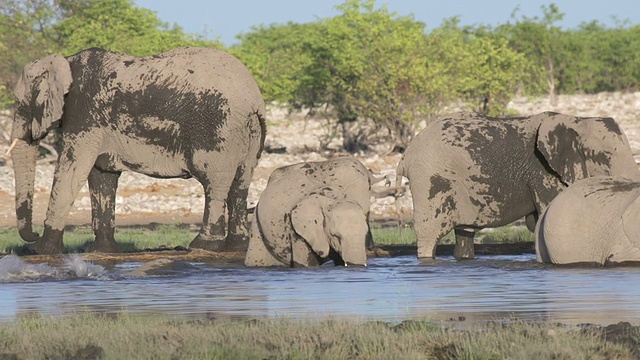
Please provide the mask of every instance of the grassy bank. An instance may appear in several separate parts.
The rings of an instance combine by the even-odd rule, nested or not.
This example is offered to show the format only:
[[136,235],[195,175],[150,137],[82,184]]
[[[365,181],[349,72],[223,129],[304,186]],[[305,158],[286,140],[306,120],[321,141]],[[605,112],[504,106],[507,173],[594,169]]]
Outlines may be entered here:
[[[181,246],[186,247],[197,234],[199,227],[177,224],[161,225],[152,225],[136,227],[124,227],[116,228],[116,239],[121,245],[123,252],[135,252],[147,249],[157,249],[162,247],[173,248]],[[77,252],[82,252],[88,242],[93,241],[94,235],[91,227],[71,227],[65,230],[64,237],[65,247],[69,253]],[[0,253],[6,253],[19,252],[25,243],[21,239],[16,229],[12,228],[0,228]],[[41,234],[43,229],[35,229]]]
[[85,314],[66,318],[33,318],[0,325],[0,358],[41,359],[93,358],[114,359],[429,359],[632,359],[635,355],[632,348],[640,337],[637,328],[631,328],[624,341],[608,342],[601,332],[593,332],[547,324],[529,324],[521,323],[485,325],[484,329],[449,330],[425,321],[410,321],[397,324],[340,320],[321,320],[297,321],[284,319],[235,321],[225,319],[192,321],[128,315],[106,316]]
[[0,324],[0,358],[38,359],[55,358],[150,359],[427,359],[627,359],[635,358],[631,348],[640,337],[636,327],[629,330],[624,340],[609,342],[602,332],[587,331],[550,324],[532,324],[520,323],[484,325],[483,329],[449,330],[425,321],[410,321],[397,324],[340,320],[322,320],[300,321],[282,319],[274,320],[173,320],[158,316],[146,317],[129,315],[105,316],[85,314],[66,318],[35,318]]
[[[116,229],[116,238],[120,243],[124,252],[136,252],[148,249],[187,247],[190,242],[197,234],[199,228],[193,225],[179,224],[159,224],[135,227],[120,227]],[[523,226],[506,226],[501,228],[481,230],[476,236],[483,244],[494,244],[533,241],[533,235]],[[372,231],[375,243],[379,245],[409,245],[415,243],[415,233],[411,227],[388,227],[384,228],[373,226]],[[68,252],[82,252],[88,242],[93,241],[94,236],[90,227],[71,227],[65,230],[64,239],[65,246]],[[0,253],[9,253],[20,252],[25,243],[21,240],[16,229],[12,228],[0,228]],[[452,232],[442,240],[440,244],[455,244],[455,239]],[[40,233],[43,229],[37,229]]]
[[[524,226],[514,226],[510,225],[493,229],[484,229],[478,232],[475,237],[478,243],[487,244],[496,244],[525,242],[532,242],[534,238],[533,234]],[[407,245],[415,243],[415,233],[411,227],[388,227],[382,228],[373,226],[372,231],[375,243],[381,245]],[[455,237],[452,230],[438,244],[455,244]]]

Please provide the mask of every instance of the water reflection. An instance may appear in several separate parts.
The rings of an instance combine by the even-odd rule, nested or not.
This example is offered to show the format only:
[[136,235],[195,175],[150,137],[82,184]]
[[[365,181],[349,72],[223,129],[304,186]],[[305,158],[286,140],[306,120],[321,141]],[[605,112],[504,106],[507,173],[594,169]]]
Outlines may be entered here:
[[[260,316],[306,318],[311,317],[346,316],[369,320],[400,321],[417,317],[441,321],[464,319],[465,323],[503,319],[549,320],[567,323],[609,323],[625,321],[640,325],[640,268],[588,269],[568,269],[538,265],[532,255],[482,257],[474,261],[457,262],[447,258],[430,262],[420,262],[414,256],[370,259],[368,268],[265,269],[245,268],[237,264],[217,268],[203,263],[195,263],[182,273],[160,278],[116,278],[110,281],[89,279],[0,284],[0,320],[8,320],[30,313],[61,315],[87,310],[102,312],[160,313],[182,317],[221,316],[254,317]],[[121,264],[114,271],[125,269],[136,264]]]

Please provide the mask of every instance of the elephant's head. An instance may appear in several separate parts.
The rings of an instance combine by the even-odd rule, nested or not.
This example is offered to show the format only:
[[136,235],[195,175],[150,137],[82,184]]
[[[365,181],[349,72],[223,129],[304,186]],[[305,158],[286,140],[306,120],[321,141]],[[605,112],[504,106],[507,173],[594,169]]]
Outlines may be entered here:
[[329,257],[332,249],[338,254],[345,265],[366,265],[366,240],[369,229],[365,213],[358,204],[343,200],[337,200],[317,194],[313,194],[303,199],[293,210],[291,214],[291,221],[295,232],[304,239],[318,256],[325,259]]
[[537,148],[553,170],[560,175],[561,180],[567,185],[571,184],[581,179],[601,175],[612,175],[635,179],[640,178],[640,172],[633,158],[627,138],[613,118],[584,118],[549,112],[533,115],[532,120],[539,119],[540,123],[538,130]]
[[62,116],[64,104],[64,97],[69,91],[72,81],[70,65],[64,57],[57,55],[51,55],[26,65],[15,88],[16,106],[12,131],[12,157],[15,175],[16,211],[19,233],[24,240],[29,242],[37,240],[38,236],[32,229],[32,209],[35,172],[35,164],[39,142],[58,123]]

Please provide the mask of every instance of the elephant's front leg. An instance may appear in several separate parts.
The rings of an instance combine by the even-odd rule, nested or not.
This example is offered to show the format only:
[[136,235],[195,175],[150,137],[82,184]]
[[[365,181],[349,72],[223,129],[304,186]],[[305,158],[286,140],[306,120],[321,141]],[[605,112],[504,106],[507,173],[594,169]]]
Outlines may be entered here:
[[474,236],[475,232],[456,228],[454,230],[456,241],[454,249],[454,257],[459,260],[474,259]]
[[258,223],[258,219],[256,218],[257,210],[254,214],[254,217],[251,224],[251,231],[250,238],[244,262],[245,266],[252,267],[268,267],[277,266],[281,267],[290,265],[282,262],[277,259],[267,245],[265,238],[261,232]]
[[312,267],[321,265],[321,260],[318,256],[306,242],[295,235],[291,242],[292,246],[292,260],[291,267]]
[[59,160],[54,174],[54,178],[47,211],[44,223],[44,235],[40,239],[28,247],[40,254],[62,253],[64,251],[63,236],[66,219],[79,192],[87,179],[96,159],[94,143],[89,141],[81,141],[77,143],[68,140],[63,144],[63,148],[59,155]]
[[120,172],[104,172],[94,167],[89,174],[88,183],[91,197],[92,213],[92,226],[95,236],[95,241],[88,247],[88,252],[94,252],[117,253],[121,251],[120,246],[115,240],[114,236],[115,228],[115,217],[116,193]]

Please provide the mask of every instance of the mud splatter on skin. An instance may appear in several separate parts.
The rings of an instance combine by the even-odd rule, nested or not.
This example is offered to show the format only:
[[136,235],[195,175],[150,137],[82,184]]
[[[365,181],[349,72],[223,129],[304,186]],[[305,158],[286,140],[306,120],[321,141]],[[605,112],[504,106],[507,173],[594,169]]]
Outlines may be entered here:
[[[367,169],[358,161],[350,157],[346,157],[333,160],[301,163],[285,166],[274,170],[269,178],[267,186],[261,195],[254,216],[258,223],[260,232],[257,240],[253,233],[250,241],[259,241],[265,244],[270,253],[249,253],[246,258],[253,258],[257,262],[253,266],[265,263],[272,264],[274,258],[283,266],[314,266],[330,260],[328,253],[316,254],[292,226],[291,213],[305,200],[312,196],[319,196],[325,199],[352,202],[358,205],[364,220],[369,211],[370,191],[370,180]],[[308,220],[319,227],[327,227],[323,214]],[[362,235],[363,247],[367,237]],[[249,249],[255,248],[250,243]],[[308,251],[304,255],[300,251]]]
[[445,178],[438,175],[433,175],[430,180],[431,184],[431,188],[429,194],[429,199],[431,200],[435,198],[437,194],[447,192],[452,189],[452,185],[450,180]]
[[611,196],[617,193],[629,192],[636,189],[640,189],[640,182],[622,180],[618,179],[600,179],[596,184],[591,186],[591,190],[585,193],[585,198],[596,194],[600,192],[611,192]]
[[[207,197],[204,223],[218,228],[215,232],[224,234],[225,222],[219,206],[211,207],[209,202],[224,203],[229,196],[232,207],[242,203],[237,197],[247,196],[248,184],[239,184],[240,189],[230,190],[233,177],[218,176],[222,169],[244,169],[249,179],[263,149],[266,132],[263,100],[255,81],[244,65],[237,59],[223,51],[201,48],[179,48],[151,57],[137,58],[93,48],[68,57],[66,61],[60,57],[60,71],[70,75],[73,81],[67,95],[55,100],[64,101],[62,120],[63,147],[58,168],[76,171],[86,177],[88,161],[96,159],[95,167],[101,171],[116,172],[130,170],[161,178],[196,176],[207,191],[216,195]],[[58,197],[48,212],[47,219],[53,218],[57,228],[67,215],[69,206],[76,194],[75,185],[54,182],[52,193]],[[101,228],[109,228],[113,211],[103,209],[104,214],[94,222]],[[94,198],[109,199],[110,188],[95,186]],[[41,116],[47,109],[32,105],[22,107],[22,111]],[[19,124],[15,128],[24,130],[22,136],[28,136],[28,125]],[[229,209],[229,214],[246,214],[241,208]],[[206,235],[214,230],[202,228],[201,234]],[[228,191],[235,192],[226,196],[219,195]],[[240,230],[247,226],[233,226]],[[37,98],[37,90],[31,97]],[[57,173],[56,179],[64,177]],[[43,71],[42,78],[48,78]]]
[[[532,202],[528,195],[530,186],[537,181],[537,177],[542,178],[542,165],[532,164],[530,155],[535,149],[534,128],[523,118],[498,119],[494,118],[474,118],[468,119],[454,118],[449,120],[443,120],[441,139],[444,144],[464,149],[468,153],[473,164],[468,169],[468,181],[462,181],[469,194],[468,200],[483,214],[482,218],[493,219],[508,214],[514,214],[508,217],[524,216],[533,210],[533,206],[524,205]],[[442,181],[438,181],[431,189],[441,186]],[[466,225],[480,225],[475,221]]]
[[[420,254],[428,255],[435,238],[451,226],[455,228],[478,228],[505,225],[524,216],[535,217],[570,183],[588,174],[592,176],[636,168],[628,145],[614,121],[598,118],[580,118],[554,113],[543,113],[526,118],[499,119],[482,117],[471,113],[460,113],[445,118],[426,127],[406,149],[397,171],[409,178],[409,185],[414,197],[414,208],[420,205],[419,217],[415,221]],[[420,196],[432,201],[416,201]]]

